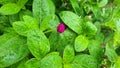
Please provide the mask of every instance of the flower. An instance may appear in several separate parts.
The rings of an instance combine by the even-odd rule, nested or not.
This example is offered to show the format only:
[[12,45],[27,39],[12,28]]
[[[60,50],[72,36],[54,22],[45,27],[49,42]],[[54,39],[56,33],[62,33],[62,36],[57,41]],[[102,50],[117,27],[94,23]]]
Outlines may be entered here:
[[65,30],[65,25],[61,23],[60,23],[57,28],[57,30],[59,33],[63,33]]

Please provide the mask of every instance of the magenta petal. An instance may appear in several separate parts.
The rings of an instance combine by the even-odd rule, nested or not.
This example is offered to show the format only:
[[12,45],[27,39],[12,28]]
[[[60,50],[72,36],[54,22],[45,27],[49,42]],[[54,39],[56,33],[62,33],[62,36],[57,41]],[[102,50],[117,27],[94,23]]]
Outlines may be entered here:
[[63,33],[65,30],[65,25],[61,23],[61,24],[58,25],[57,30],[59,33]]

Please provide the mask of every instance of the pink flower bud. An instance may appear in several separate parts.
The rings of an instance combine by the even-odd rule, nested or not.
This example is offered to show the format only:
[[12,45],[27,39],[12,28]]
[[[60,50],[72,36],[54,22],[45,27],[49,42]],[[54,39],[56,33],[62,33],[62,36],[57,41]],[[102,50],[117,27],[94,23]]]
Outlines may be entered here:
[[61,23],[61,24],[58,25],[57,30],[59,33],[63,33],[65,30],[65,25]]

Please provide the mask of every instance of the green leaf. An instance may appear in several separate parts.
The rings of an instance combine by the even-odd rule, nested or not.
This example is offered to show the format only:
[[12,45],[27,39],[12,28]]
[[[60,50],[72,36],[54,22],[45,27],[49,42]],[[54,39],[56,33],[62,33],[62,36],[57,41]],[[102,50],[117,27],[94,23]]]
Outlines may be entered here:
[[92,56],[85,54],[81,55],[79,55],[75,56],[74,61],[72,63],[72,68],[99,68],[99,66],[97,62]]
[[120,32],[120,27],[119,29],[120,24],[119,21],[120,23],[120,18],[114,18],[112,19],[108,22],[106,22],[106,26],[108,26],[112,29],[116,31]]
[[99,4],[98,2],[99,7],[104,7],[108,2],[108,0],[101,0]]
[[85,26],[86,30],[85,30],[87,35],[90,36],[91,35],[95,35],[97,31],[97,27],[91,22],[86,22],[85,24],[86,28]]
[[[119,45],[120,43],[120,38],[119,40],[120,34],[120,27],[119,29],[120,25],[120,22],[119,24],[120,20],[120,17],[118,16],[116,16],[116,13],[113,18],[109,21],[105,23],[105,25],[110,27],[110,28],[116,32],[114,32],[114,36],[113,40],[114,38],[114,43],[115,45]],[[118,15],[119,15],[119,14],[118,13]]]
[[[64,68],[72,68],[71,64],[64,64]],[[80,67],[80,66],[79,65],[79,67]]]
[[64,50],[63,55],[63,62],[65,63],[69,63],[73,61],[75,54],[74,49],[72,45],[67,45]]
[[32,8],[33,12],[33,15],[39,23],[41,23],[43,19],[50,15],[55,13],[55,7],[52,1],[50,0],[34,0],[33,3],[33,10]]
[[83,15],[83,11],[79,5],[79,4],[78,0],[70,0],[71,3],[73,8],[77,15],[82,16]]
[[47,56],[58,55],[59,55],[59,52],[52,52],[48,54],[47,55]]
[[10,24],[13,25],[13,23],[20,20],[19,18],[19,14],[15,14],[7,16],[9,17]]
[[116,29],[119,33],[120,32],[120,28],[118,27],[120,27],[120,23],[118,22],[120,22],[120,18],[115,18],[117,19],[113,19],[115,20]]
[[120,45],[120,40],[119,36],[120,38],[120,33],[119,32],[115,32],[114,35],[114,39],[113,37],[114,41],[114,45],[116,46],[120,46],[119,43]]
[[95,40],[91,40],[88,47],[91,57],[92,55],[100,64],[101,62],[103,59],[102,59],[104,54],[103,50],[104,50],[100,44],[99,41]]
[[96,34],[97,33],[98,35],[101,31],[101,23],[97,21],[97,22],[94,23],[96,24],[92,24],[96,26],[97,30]]
[[104,35],[101,31],[101,25],[98,21],[99,24],[97,24],[97,21],[95,24],[97,28],[97,31],[95,36],[95,40],[100,41],[97,43],[102,44],[104,41]]
[[[77,36],[76,33],[75,33],[69,29],[66,29],[64,33],[60,34],[56,31],[54,31],[50,34],[49,39],[51,47],[51,51],[53,51],[57,50],[61,53],[59,54],[63,53],[63,51],[66,45],[71,44],[75,43],[74,42],[75,37]],[[62,42],[62,43],[61,44],[61,42]]]
[[113,68],[120,68],[120,57],[118,57],[116,62],[115,63]]
[[120,12],[120,7],[118,6],[116,6],[113,11],[113,18],[120,18],[120,14],[119,16]]
[[40,25],[40,29],[43,31],[47,29],[56,30],[59,23],[60,23],[59,18],[55,15],[51,15],[43,19],[42,23]]
[[29,16],[33,16],[31,11],[29,10],[23,10],[19,12],[19,16],[20,20],[23,20],[23,16],[28,15]]
[[4,4],[0,9],[0,14],[5,15],[10,15],[15,14],[19,12],[21,8],[16,4],[14,3],[7,3],[9,4]]
[[120,0],[114,0],[114,2],[113,2],[115,5],[120,6]]
[[18,3],[19,7],[23,8],[25,4],[26,4],[28,0],[18,0],[17,5]]
[[34,30],[36,29],[32,30],[28,33],[27,39],[28,47],[33,56],[37,58],[38,59],[40,59],[44,57],[50,50],[50,45],[49,41],[45,35],[41,30],[36,30],[38,29]]
[[49,38],[50,44],[50,49],[51,51],[55,51],[58,47],[59,45],[60,47],[60,44],[63,44],[61,43],[59,44],[60,39],[61,39],[59,33],[55,31],[54,31],[50,34]]
[[120,8],[115,7],[117,8],[114,9],[114,13],[112,15],[112,19],[109,21],[105,23],[105,25],[110,27],[112,29],[116,31],[116,29],[119,33],[120,31],[120,27],[119,29],[120,23],[119,24],[120,20],[120,15],[119,17],[120,11],[119,13],[120,9]]
[[27,33],[32,29],[38,29],[38,24],[35,19],[29,16],[25,15],[26,16],[23,16],[24,21],[18,21],[13,23],[13,27],[15,31],[19,34],[23,36],[27,36]]
[[25,64],[24,66],[25,62],[30,58],[26,57],[25,58],[16,63],[11,65],[5,68],[25,68]]
[[114,48],[113,50],[113,45],[111,43],[113,42],[109,42],[108,44],[107,42],[106,48],[105,55],[107,55],[109,60],[112,62],[116,62],[117,57],[117,53],[116,53]]
[[98,5],[93,5],[91,8],[92,13],[93,11],[93,17],[92,15],[93,18],[92,19],[96,20],[94,21],[98,20],[103,21],[103,19],[101,13],[102,13],[100,7],[99,9]]
[[15,0],[0,0],[0,4],[4,5],[3,4],[11,3],[15,3],[17,1]]
[[80,17],[72,12],[68,11],[62,11],[59,15],[60,17],[67,26],[74,31],[79,34],[82,33],[82,19],[80,19]]
[[54,54],[46,56],[41,60],[40,64],[40,68],[62,68],[62,58],[58,55],[52,55]]
[[35,59],[37,58],[33,58],[29,60],[25,63],[25,67],[28,68],[40,68],[40,60]]
[[77,53],[78,52],[83,51],[88,47],[89,41],[85,36],[81,35],[77,36],[79,37],[76,37],[74,46]]
[[7,16],[0,16],[0,24],[4,24],[4,23],[8,24],[9,20]]
[[[25,58],[20,61],[21,62],[16,63],[17,67],[18,68],[25,68],[25,63],[29,58],[30,57],[25,57]],[[16,67],[15,66],[15,68],[16,68]]]
[[[89,4],[83,3],[81,4],[85,6],[83,6],[85,12],[88,14],[91,12],[91,7],[90,6],[92,5]],[[84,2],[85,2],[85,1],[84,0]]]
[[11,65],[21,60],[25,57],[26,57],[29,52],[26,44],[26,38],[24,38],[19,36],[14,33],[9,33],[5,34],[1,36],[0,37],[1,41],[0,39],[0,67],[3,68],[1,67],[6,67]]

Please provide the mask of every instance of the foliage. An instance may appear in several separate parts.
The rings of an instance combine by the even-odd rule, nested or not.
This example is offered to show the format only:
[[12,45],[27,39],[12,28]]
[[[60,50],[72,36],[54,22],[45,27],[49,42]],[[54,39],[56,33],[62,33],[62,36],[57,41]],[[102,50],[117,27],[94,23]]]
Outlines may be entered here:
[[120,0],[0,0],[0,68],[120,68]]

